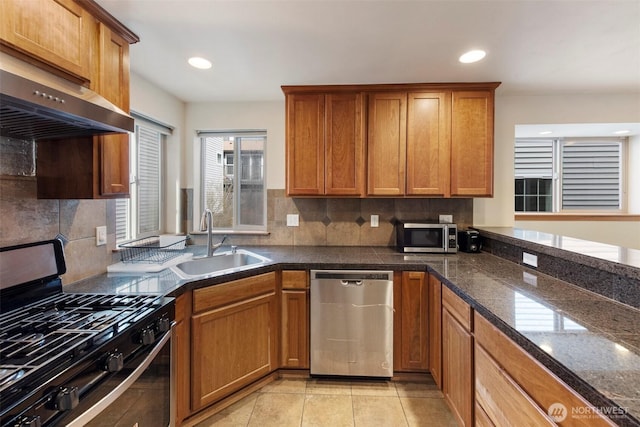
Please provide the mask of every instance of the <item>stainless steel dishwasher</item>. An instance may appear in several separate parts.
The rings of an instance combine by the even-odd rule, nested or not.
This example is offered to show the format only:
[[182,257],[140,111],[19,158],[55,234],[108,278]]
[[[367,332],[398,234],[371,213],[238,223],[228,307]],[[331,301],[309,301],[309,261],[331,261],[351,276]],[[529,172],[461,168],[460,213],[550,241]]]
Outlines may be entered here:
[[311,270],[310,305],[310,371],[312,375],[364,376],[369,377],[391,377],[393,373],[393,271],[315,270]]

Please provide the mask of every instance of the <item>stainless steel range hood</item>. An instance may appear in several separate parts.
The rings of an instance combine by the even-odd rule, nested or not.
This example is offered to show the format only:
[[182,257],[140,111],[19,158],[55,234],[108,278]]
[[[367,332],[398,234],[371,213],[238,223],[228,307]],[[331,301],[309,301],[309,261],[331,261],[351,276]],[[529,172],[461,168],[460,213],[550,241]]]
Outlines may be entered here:
[[114,133],[133,132],[133,118],[98,94],[80,85],[73,83],[41,70],[3,53],[0,57],[0,135],[26,140],[54,139]]

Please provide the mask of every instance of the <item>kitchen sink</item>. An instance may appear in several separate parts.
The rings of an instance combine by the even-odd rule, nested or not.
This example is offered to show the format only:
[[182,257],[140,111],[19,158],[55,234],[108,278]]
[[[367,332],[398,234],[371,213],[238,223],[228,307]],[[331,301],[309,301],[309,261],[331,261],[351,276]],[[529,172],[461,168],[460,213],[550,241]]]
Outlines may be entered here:
[[214,276],[231,273],[257,267],[271,262],[270,259],[246,250],[239,249],[237,250],[217,253],[210,257],[199,258],[183,262],[176,265],[172,268],[179,276],[186,278],[192,278],[208,276]]

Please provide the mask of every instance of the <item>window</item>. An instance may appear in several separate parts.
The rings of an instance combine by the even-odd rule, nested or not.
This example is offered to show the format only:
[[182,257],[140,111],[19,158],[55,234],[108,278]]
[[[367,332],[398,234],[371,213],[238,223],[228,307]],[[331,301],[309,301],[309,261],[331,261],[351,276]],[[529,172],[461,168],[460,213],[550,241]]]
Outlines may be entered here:
[[171,129],[132,114],[135,119],[135,127],[134,132],[130,137],[130,199],[116,199],[116,241],[120,242],[160,234],[162,227],[162,185],[163,167],[162,148],[167,135],[171,133]]
[[518,139],[515,143],[515,212],[549,212],[576,211],[589,212],[622,212],[624,205],[624,169],[624,145],[626,140],[610,138],[594,138],[572,139]]
[[[238,131],[236,132],[199,132],[202,152],[201,195],[201,206],[212,210],[214,228],[228,230],[252,230],[261,231],[266,230],[266,204],[265,159],[266,131]],[[219,152],[223,153],[223,162],[217,161]]]

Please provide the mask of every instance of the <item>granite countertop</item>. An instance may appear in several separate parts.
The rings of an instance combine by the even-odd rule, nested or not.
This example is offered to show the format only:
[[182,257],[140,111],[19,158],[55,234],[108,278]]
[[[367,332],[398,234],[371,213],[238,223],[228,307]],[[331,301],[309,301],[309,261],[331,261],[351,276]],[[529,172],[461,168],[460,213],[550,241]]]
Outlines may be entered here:
[[487,253],[447,255],[405,255],[385,247],[313,247],[266,246],[245,248],[272,259],[273,263],[248,271],[197,281],[183,280],[171,270],[137,275],[105,274],[65,286],[65,292],[157,293],[176,296],[187,290],[261,273],[282,269],[378,269],[430,271],[474,308],[531,354],[535,358],[581,394],[596,407],[605,410],[613,405],[624,409],[627,415],[618,416],[613,420],[620,425],[640,425],[640,310],[587,291],[579,287]]

